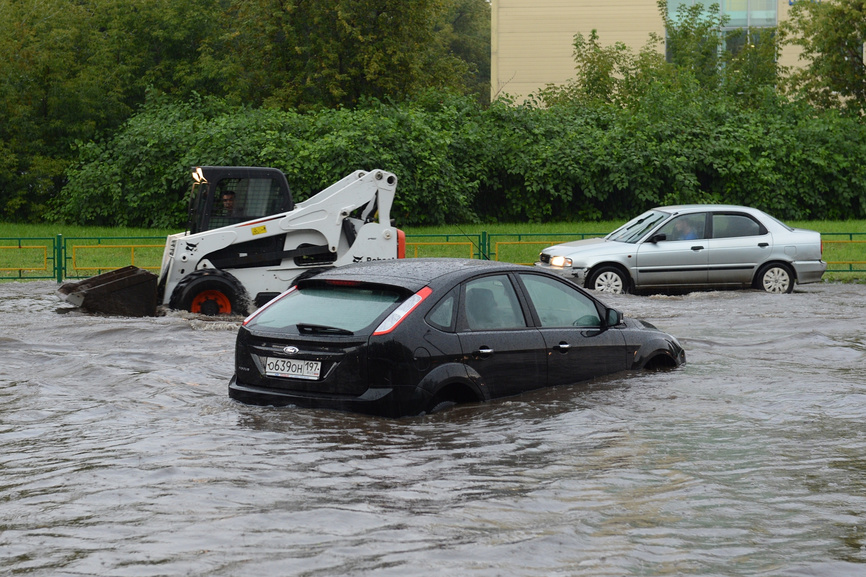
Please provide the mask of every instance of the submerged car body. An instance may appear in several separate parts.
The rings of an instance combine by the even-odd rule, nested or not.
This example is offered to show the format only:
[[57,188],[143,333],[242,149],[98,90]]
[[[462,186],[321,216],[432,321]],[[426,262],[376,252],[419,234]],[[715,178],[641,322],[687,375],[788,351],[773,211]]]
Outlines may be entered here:
[[541,252],[536,266],[559,273],[588,288],[605,292],[620,293],[643,289],[720,288],[756,288],[775,293],[791,293],[795,284],[819,282],[828,265],[822,260],[822,244],[819,232],[790,227],[758,209],[729,205],[685,205],[655,208],[635,218],[603,238],[588,239],[551,246]]
[[251,404],[323,407],[396,417],[432,412],[456,403],[484,401],[547,386],[571,384],[630,369],[673,368],[685,362],[685,353],[676,339],[649,324],[624,317],[563,277],[530,267],[489,261],[458,259],[409,259],[346,265],[303,280],[247,318],[237,336],[234,374],[229,386],[230,397]]

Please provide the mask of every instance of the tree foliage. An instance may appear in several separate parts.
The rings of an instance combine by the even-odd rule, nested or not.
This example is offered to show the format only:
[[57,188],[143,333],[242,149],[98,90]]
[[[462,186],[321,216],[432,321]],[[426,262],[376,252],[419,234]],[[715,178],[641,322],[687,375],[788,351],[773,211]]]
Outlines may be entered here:
[[[436,27],[436,36],[452,54],[466,64],[463,82],[467,89],[467,93],[475,95],[482,104],[489,102],[490,89],[491,15],[490,6],[488,0],[452,0],[446,8]],[[449,88],[454,88],[458,85],[448,83]]]
[[216,0],[191,0],[181,3],[165,0],[88,0],[77,2],[58,0],[8,0],[0,4],[0,114],[0,149],[9,152],[0,168],[0,218],[17,221],[37,218],[65,181],[64,170],[72,157],[73,143],[98,137],[120,125],[142,103],[147,86],[185,97],[204,84],[192,73],[204,35],[219,4]]
[[460,88],[467,71],[467,63],[449,52],[443,38],[436,35],[433,23],[440,23],[451,3],[440,0],[333,0],[326,2],[287,0],[244,0],[231,5],[227,16],[235,25],[225,29],[217,44],[222,49],[212,54],[211,69],[224,69],[223,81],[228,94],[243,102],[282,108],[322,108],[354,105],[363,97],[402,99],[427,87],[453,85]]
[[822,2],[796,2],[791,8],[788,20],[780,26],[785,44],[798,47],[802,50],[800,58],[804,66],[792,72],[786,83],[789,90],[803,95],[812,103],[823,108],[837,108],[861,116],[866,109],[866,67],[864,63],[864,44],[866,40],[866,4],[861,0],[826,0]]
[[776,60],[777,44],[774,29],[749,30],[725,30],[726,18],[720,16],[718,4],[679,5],[675,17],[669,14],[666,0],[658,0],[657,4],[666,29],[664,38],[650,33],[647,44],[635,54],[629,47],[619,41],[605,46],[595,29],[586,37],[578,33],[574,38],[575,78],[562,85],[549,85],[535,95],[536,100],[545,105],[569,103],[595,104],[602,103],[625,107],[640,107],[642,99],[653,94],[666,93],[672,103],[680,99],[694,99],[704,92],[727,95],[735,99],[743,106],[757,106],[768,92],[773,92],[780,73]]
[[[668,203],[719,202],[753,205],[784,219],[866,218],[866,132],[856,91],[843,93],[827,84],[835,69],[827,68],[798,85],[812,101],[788,101],[778,94],[777,37],[772,29],[727,32],[716,7],[689,7],[669,19],[665,0],[657,1],[667,26],[666,54],[655,36],[636,55],[622,44],[604,45],[596,32],[574,38],[575,80],[539,91],[535,104],[516,106],[502,99],[489,104],[476,91],[486,49],[484,27],[490,24],[486,0],[331,1],[315,3],[298,0],[85,0],[0,0],[0,218],[19,221],[43,216],[78,224],[145,224],[162,227],[184,226],[189,167],[196,164],[273,166],[284,170],[299,201],[358,168],[391,170],[401,179],[392,215],[404,225],[492,221],[548,221],[626,218],[645,208]],[[841,14],[795,8],[791,27],[810,39]],[[813,62],[840,47],[811,41]],[[858,15],[854,0],[831,0],[820,5],[849,6],[848,19]],[[844,106],[858,114],[841,116],[833,107]]]
[[704,89],[715,90],[720,87],[720,54],[723,48],[724,38],[721,30],[727,19],[720,14],[718,2],[705,6],[700,3],[692,5],[680,5],[674,18],[670,17],[666,0],[658,0],[657,4],[664,23],[666,34],[666,46],[670,62],[678,68],[690,72]]
[[[569,103],[581,103],[587,105],[600,103],[621,105],[631,94],[629,88],[634,75],[640,69],[631,51],[624,43],[618,42],[610,46],[602,46],[597,30],[593,29],[587,38],[580,33],[575,35],[573,43],[576,74],[575,78],[563,85],[549,85],[539,91],[535,98],[545,105]],[[646,54],[652,53],[651,47]]]
[[596,219],[624,219],[654,205],[699,202],[720,202],[756,206],[784,219],[866,218],[866,128],[859,120],[767,96],[760,107],[742,107],[735,100],[694,89],[692,98],[671,100],[665,91],[648,91],[638,107],[563,103],[545,107],[515,106],[500,100],[485,108],[474,97],[435,91],[398,104],[366,99],[353,109],[326,109],[304,113],[229,105],[220,99],[194,98],[184,104],[157,95],[109,140],[85,145],[54,210],[51,218],[77,224],[144,224],[161,227],[184,226],[190,166],[197,164],[275,166],[285,172],[297,200],[306,198],[354,170],[380,168],[394,172],[400,180],[392,214],[400,226],[472,222],[537,222]]
[[224,98],[230,103],[304,110],[356,105],[362,98],[405,99],[438,85],[487,95],[477,76],[489,65],[489,7],[484,0],[329,0],[321,3],[302,0],[45,0],[0,0],[0,220],[22,221],[39,219],[47,204],[66,183],[65,169],[74,158],[76,142],[96,141],[119,127],[144,104],[147,92],[168,94],[182,102],[196,94]]

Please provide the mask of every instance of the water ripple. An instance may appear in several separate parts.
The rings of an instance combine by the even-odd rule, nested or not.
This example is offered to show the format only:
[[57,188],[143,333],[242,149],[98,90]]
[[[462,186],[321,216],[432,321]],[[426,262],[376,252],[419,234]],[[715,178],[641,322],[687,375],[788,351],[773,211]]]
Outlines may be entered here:
[[326,411],[243,406],[226,398],[238,319],[216,320],[178,313],[146,319],[100,317],[69,310],[59,315],[54,283],[0,283],[0,355],[0,572],[26,575],[324,575],[620,576],[625,575],[862,575],[866,566],[866,306],[866,286],[822,284],[799,288],[793,295],[766,295],[755,291],[695,293],[677,296],[613,296],[609,303],[677,335],[688,349],[689,365],[667,373],[625,373],[579,386],[548,389],[494,403],[460,407],[436,415],[394,421]]

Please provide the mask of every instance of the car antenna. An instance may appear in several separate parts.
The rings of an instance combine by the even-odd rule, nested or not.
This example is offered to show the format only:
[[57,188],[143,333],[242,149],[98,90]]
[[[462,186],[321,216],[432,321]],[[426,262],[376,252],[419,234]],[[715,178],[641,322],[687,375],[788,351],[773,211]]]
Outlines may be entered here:
[[486,253],[479,245],[475,243],[474,239],[469,235],[463,231],[459,224],[455,224],[455,226],[461,234],[467,238],[480,256],[484,260],[490,260],[489,254]]

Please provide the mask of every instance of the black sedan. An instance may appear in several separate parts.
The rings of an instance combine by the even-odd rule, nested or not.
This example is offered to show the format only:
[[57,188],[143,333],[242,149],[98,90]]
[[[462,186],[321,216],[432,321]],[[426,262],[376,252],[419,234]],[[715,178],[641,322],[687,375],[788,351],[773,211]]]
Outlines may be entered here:
[[561,276],[531,267],[490,261],[455,259],[399,259],[338,267],[301,281],[244,320],[236,341],[235,372],[229,386],[229,396],[245,403],[332,408],[395,417],[432,413],[454,404],[485,401],[547,386],[572,384],[625,370],[673,368],[685,363],[685,353],[675,338],[644,322],[627,318]]

